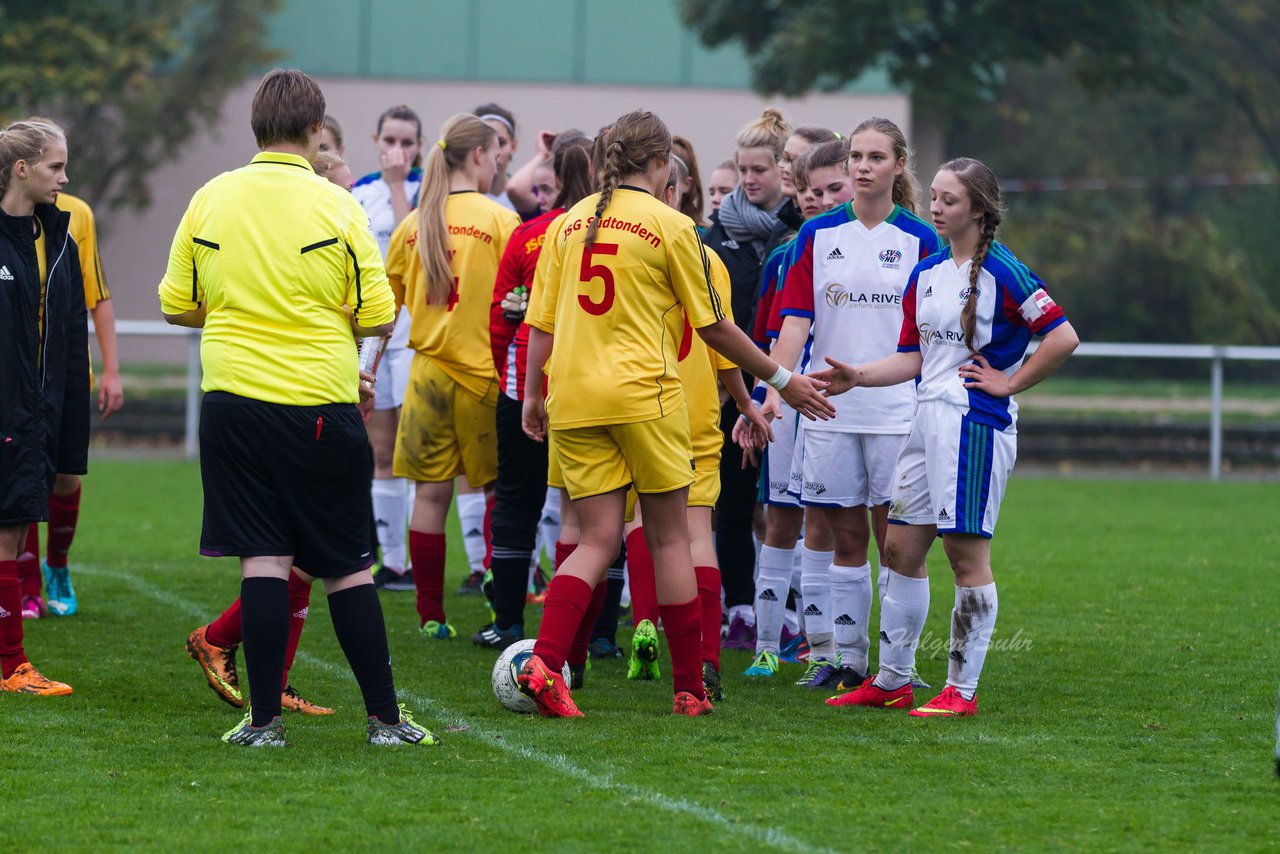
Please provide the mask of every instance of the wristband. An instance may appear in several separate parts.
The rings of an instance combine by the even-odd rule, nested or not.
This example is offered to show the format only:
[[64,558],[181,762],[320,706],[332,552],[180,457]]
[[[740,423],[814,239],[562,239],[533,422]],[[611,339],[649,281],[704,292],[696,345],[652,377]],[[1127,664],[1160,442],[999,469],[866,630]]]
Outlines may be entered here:
[[763,386],[756,386],[753,390],[750,397],[757,405],[763,405],[767,396],[767,389]]
[[765,382],[771,387],[780,392],[787,384],[793,373],[780,365],[778,371]]

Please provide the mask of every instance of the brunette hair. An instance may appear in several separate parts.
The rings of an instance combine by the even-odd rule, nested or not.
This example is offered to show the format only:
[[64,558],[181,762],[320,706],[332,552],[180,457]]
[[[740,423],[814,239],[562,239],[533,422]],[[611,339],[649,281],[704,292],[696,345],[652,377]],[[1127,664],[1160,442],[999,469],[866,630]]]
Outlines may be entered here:
[[594,142],[575,128],[558,134],[552,145],[550,161],[560,189],[552,205],[553,208],[569,208],[593,192],[592,181],[591,148]]
[[961,323],[967,347],[972,351],[974,337],[976,333],[977,285],[981,271],[1005,214],[998,182],[993,172],[983,163],[973,158],[959,157],[944,163],[938,171],[951,171],[964,186],[969,196],[971,210],[983,212],[979,225],[980,235],[972,256],[969,277],[970,285],[961,314]]
[[340,149],[344,147],[344,138],[341,126],[337,120],[333,116],[326,114],[323,121],[323,128],[330,132],[334,139],[336,146]]
[[792,181],[794,186],[798,189],[803,188],[807,189],[810,185],[809,179],[810,163],[810,155],[814,149],[811,149],[792,160],[791,167]]
[[440,132],[440,139],[428,148],[417,212],[417,245],[426,284],[428,304],[443,305],[447,303],[452,289],[453,274],[450,266],[448,230],[444,208],[448,197],[451,173],[463,169],[466,161],[475,149],[487,147],[496,137],[496,131],[476,116],[464,113],[453,116],[446,121]]
[[516,128],[516,121],[514,115],[508,110],[495,103],[487,103],[479,106],[474,110],[474,114],[484,120],[495,117],[501,120],[508,128],[511,139],[515,140],[517,135]]
[[[380,135],[384,122],[389,119],[406,121],[414,124],[418,138],[422,140],[423,136],[421,119],[415,111],[406,105],[399,105],[386,109],[378,118],[374,134]],[[423,156],[420,149],[411,165],[420,168],[423,164]]]
[[[847,172],[847,168],[849,153],[849,146],[847,141],[833,138],[829,141],[817,144],[802,156],[806,161],[806,173],[810,173],[816,169],[840,166]],[[793,163],[793,176],[795,171]]]
[[690,190],[682,196],[679,210],[699,225],[705,225],[704,210],[704,191],[697,159],[691,142],[681,135],[673,135],[672,140],[672,151],[683,171],[683,175],[691,180]]
[[66,144],[65,134],[55,125],[44,121],[27,120],[13,123],[0,131],[0,198],[8,189],[11,182],[14,165],[21,159],[34,164],[40,160],[51,145],[57,143]]
[[670,159],[673,138],[666,125],[657,115],[647,111],[635,111],[622,116],[614,122],[608,134],[603,154],[604,162],[598,176],[600,196],[595,213],[585,237],[586,246],[592,246],[596,237],[600,220],[622,178],[627,175],[645,171],[653,158]]
[[904,166],[902,174],[895,176],[892,193],[892,202],[914,213],[918,213],[917,209],[921,195],[920,187],[912,169],[911,156],[904,133],[897,124],[886,118],[873,117],[861,122],[851,133],[849,138],[861,132],[871,130],[882,133],[890,140],[895,157],[903,160]]
[[310,77],[297,69],[274,69],[264,76],[253,98],[251,109],[251,125],[258,147],[263,150],[272,145],[286,143],[305,145],[309,141],[310,128],[323,125],[325,118],[325,99],[319,85]]
[[813,126],[801,126],[794,129],[792,134],[800,137],[804,139],[812,145],[816,145],[840,139],[839,134],[825,127]]

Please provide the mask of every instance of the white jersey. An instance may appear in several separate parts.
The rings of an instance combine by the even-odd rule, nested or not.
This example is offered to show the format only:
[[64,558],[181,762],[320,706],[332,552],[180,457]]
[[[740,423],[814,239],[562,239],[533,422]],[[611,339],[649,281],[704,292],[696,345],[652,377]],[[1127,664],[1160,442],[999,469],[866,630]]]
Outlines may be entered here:
[[[824,356],[857,366],[894,354],[903,325],[902,297],[915,264],[938,251],[939,240],[933,228],[902,207],[896,207],[885,221],[870,230],[855,218],[850,202],[808,220],[799,231],[781,297],[781,315],[806,317],[812,321],[811,364],[825,367]],[[886,434],[908,434],[915,406],[914,384],[910,381],[883,388],[857,388],[841,396],[833,420],[804,422],[804,430]]]
[[[376,240],[385,260],[391,235],[399,223],[395,218],[392,204],[390,187],[381,177],[380,171],[361,177],[353,186],[351,192],[364,209],[369,218],[370,229]],[[422,182],[422,169],[414,168],[409,172],[404,184],[404,192],[409,201],[411,210],[416,208]]]
[[904,299],[903,322],[898,348],[900,352],[921,351],[923,360],[918,391],[919,401],[941,400],[960,408],[968,420],[1013,434],[1018,408],[1012,397],[995,397],[983,391],[966,388],[958,373],[960,366],[972,360],[974,351],[984,356],[991,366],[1010,375],[1021,366],[1032,335],[1044,335],[1067,319],[1045,290],[1042,281],[999,242],[992,244],[979,275],[975,331],[972,351],[965,343],[960,316],[970,288],[970,260],[956,266],[949,247],[915,266]]

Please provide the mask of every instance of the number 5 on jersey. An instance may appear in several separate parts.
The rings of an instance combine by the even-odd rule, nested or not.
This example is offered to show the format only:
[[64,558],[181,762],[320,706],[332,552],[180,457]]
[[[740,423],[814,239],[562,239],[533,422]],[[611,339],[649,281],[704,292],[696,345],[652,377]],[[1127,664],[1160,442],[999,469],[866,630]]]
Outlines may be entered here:
[[581,283],[589,283],[598,278],[603,282],[603,293],[599,301],[594,301],[586,294],[579,294],[578,299],[580,305],[588,313],[597,316],[607,313],[613,305],[615,293],[615,283],[613,273],[606,264],[592,263],[594,255],[603,255],[616,256],[619,248],[618,244],[595,243],[584,248],[581,260],[580,279]]

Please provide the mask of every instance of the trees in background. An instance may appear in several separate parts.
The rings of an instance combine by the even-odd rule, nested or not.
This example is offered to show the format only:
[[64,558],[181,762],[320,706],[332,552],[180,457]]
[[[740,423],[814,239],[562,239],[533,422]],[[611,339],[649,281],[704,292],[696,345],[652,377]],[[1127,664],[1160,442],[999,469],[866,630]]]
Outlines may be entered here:
[[74,191],[92,203],[144,207],[150,199],[149,175],[158,166],[175,158],[182,146],[211,126],[228,92],[275,57],[265,46],[268,19],[280,0],[132,0],[123,3],[94,0],[44,0],[38,3],[5,3],[0,8],[0,113],[7,122],[35,113],[55,119],[68,133],[72,155],[70,168]]

